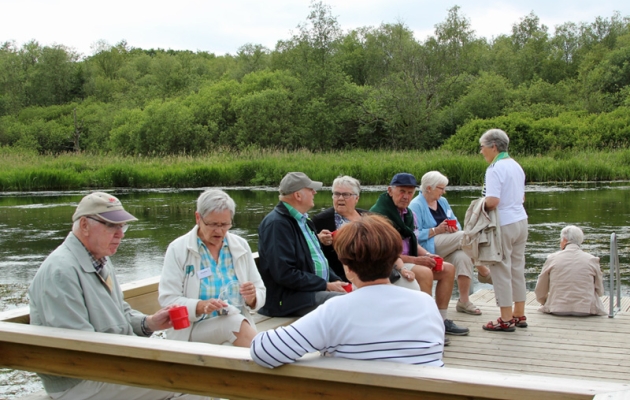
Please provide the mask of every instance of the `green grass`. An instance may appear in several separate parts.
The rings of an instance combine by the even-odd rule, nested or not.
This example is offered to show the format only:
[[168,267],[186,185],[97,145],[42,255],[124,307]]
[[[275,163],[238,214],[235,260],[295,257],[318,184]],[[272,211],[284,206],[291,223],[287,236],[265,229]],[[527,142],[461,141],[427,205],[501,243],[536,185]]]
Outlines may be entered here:
[[[174,156],[149,158],[143,157],[126,157],[114,155],[66,154],[55,156],[42,156],[0,147],[0,191],[59,190],[122,187],[139,188],[276,185],[288,171],[301,171],[329,186],[335,177],[342,174],[354,176],[366,185],[387,184],[394,174],[401,171],[413,173],[419,179],[426,171],[439,170],[449,178],[451,185],[481,185],[487,165],[480,155],[465,155],[439,150],[426,152],[420,151],[344,151],[323,153],[254,150],[238,153],[219,151],[202,157]],[[529,182],[548,182],[622,180],[630,179],[630,149],[604,152],[584,152],[515,157],[524,168]]]

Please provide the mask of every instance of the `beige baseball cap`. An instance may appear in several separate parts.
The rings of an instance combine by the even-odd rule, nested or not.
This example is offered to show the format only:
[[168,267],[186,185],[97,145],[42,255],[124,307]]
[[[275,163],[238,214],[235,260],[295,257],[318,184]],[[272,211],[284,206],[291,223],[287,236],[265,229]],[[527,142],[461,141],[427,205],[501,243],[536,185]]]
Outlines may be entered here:
[[77,220],[82,216],[97,215],[105,221],[118,224],[134,221],[138,219],[126,211],[125,211],[119,199],[107,193],[101,192],[93,192],[83,198],[78,205],[72,218],[73,222]]
[[280,183],[279,190],[280,194],[285,195],[293,193],[300,190],[304,188],[310,188],[316,190],[316,191],[321,189],[323,185],[322,182],[313,181],[305,174],[301,172],[291,172],[286,174]]

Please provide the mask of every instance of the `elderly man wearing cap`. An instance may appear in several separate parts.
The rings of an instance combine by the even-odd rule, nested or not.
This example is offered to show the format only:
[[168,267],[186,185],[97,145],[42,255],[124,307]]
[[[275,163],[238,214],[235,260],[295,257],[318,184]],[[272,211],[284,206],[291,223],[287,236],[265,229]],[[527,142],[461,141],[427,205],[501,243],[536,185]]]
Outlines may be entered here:
[[[117,198],[101,191],[84,196],[74,213],[72,230],[63,243],[48,256],[37,272],[29,288],[30,308],[30,323],[36,325],[126,335],[150,336],[153,331],[165,329],[171,326],[167,308],[148,316],[134,310],[125,302],[112,265],[109,256],[115,254],[128,227],[127,223],[138,220],[125,210]],[[133,399],[203,399],[204,397],[180,394],[142,388],[43,374],[38,374],[48,394],[54,399],[116,398]]]
[[417,228],[416,217],[408,207],[414,196],[417,185],[417,181],[413,175],[408,173],[398,173],[392,179],[386,193],[381,194],[376,203],[369,211],[386,216],[391,221],[402,237],[403,243],[403,250],[401,256],[404,265],[401,269],[402,277],[408,279],[416,279],[422,291],[431,295],[433,281],[437,280],[436,291],[436,302],[445,324],[445,333],[453,335],[465,335],[469,334],[469,329],[457,326],[453,321],[447,318],[447,311],[454,284],[454,276],[455,270],[453,265],[445,262],[442,271],[434,271],[435,262],[431,254],[419,245],[417,239]]
[[331,270],[320,246],[319,240],[333,240],[329,237],[317,236],[315,226],[306,214],[314,205],[313,200],[317,190],[321,189],[323,183],[313,181],[302,172],[289,172],[282,180],[279,187],[280,201],[272,211],[264,218],[259,227],[259,270],[267,290],[267,301],[259,313],[273,317],[290,315],[303,316],[332,297],[345,293],[343,286],[347,285]]

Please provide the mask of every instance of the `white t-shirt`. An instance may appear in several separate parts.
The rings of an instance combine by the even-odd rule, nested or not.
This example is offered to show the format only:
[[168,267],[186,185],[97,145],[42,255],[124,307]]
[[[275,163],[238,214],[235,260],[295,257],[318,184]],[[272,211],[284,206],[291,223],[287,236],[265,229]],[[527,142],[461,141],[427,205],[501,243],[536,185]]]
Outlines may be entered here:
[[272,368],[288,363],[292,363],[306,353],[320,351],[323,355],[353,359],[386,361],[443,367],[444,324],[435,302],[430,296],[422,292],[407,289],[388,284],[379,284],[360,288],[346,295],[332,298],[293,324],[257,334],[252,343],[250,353],[254,361],[261,366]]
[[485,196],[499,198],[500,200],[497,210],[499,214],[500,224],[502,226],[514,223],[528,218],[523,205],[524,200],[525,178],[525,173],[519,164],[511,158],[508,158],[497,161],[494,165],[490,165],[486,170],[485,181],[486,189]]

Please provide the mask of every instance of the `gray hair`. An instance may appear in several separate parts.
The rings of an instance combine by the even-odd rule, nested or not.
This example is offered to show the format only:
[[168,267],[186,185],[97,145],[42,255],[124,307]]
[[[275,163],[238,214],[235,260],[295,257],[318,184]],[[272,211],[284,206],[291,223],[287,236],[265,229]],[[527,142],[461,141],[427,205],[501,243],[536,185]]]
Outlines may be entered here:
[[234,217],[236,204],[233,199],[228,194],[221,190],[215,189],[210,189],[202,192],[197,201],[197,212],[203,217],[212,212],[222,212],[226,210],[230,210],[231,217]]
[[479,140],[480,145],[489,147],[495,144],[498,152],[504,152],[508,150],[509,142],[509,138],[507,134],[503,130],[499,129],[490,129],[481,136]]
[[351,188],[353,193],[358,196],[361,190],[360,186],[360,182],[356,179],[350,176],[345,175],[343,176],[339,176],[333,181],[332,186],[333,192],[336,187],[341,186],[345,186]]
[[[81,218],[80,218],[73,222],[72,228],[73,234],[75,231],[80,229],[80,222]],[[94,225],[98,223],[90,218],[87,218],[88,217],[92,216],[90,215],[86,215],[81,217],[86,217],[86,219],[87,219],[89,224]]]
[[80,218],[73,222],[72,228],[72,232],[76,235],[74,236],[78,236],[80,232],[80,224],[81,218]]
[[565,240],[569,243],[579,245],[581,245],[584,239],[584,235],[582,230],[578,227],[573,225],[569,225],[562,229],[560,237]]
[[448,178],[442,174],[438,171],[429,171],[422,176],[421,183],[421,191],[424,192],[429,186],[435,189],[437,185],[443,184],[444,186],[448,185]]

